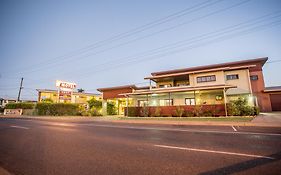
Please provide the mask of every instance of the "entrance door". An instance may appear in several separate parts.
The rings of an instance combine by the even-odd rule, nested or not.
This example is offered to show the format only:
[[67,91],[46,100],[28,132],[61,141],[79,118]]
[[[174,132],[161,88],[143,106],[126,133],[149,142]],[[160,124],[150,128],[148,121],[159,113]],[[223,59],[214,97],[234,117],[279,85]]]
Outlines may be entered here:
[[281,111],[281,94],[270,94],[271,105],[272,107],[272,111]]

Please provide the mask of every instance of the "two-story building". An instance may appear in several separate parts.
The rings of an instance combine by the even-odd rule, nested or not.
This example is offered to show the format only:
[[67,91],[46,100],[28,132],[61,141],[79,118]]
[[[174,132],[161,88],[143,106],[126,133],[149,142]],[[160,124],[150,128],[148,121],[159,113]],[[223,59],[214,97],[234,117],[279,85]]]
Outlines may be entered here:
[[[138,88],[132,85],[130,87],[130,91],[122,91],[122,87],[117,89],[119,94],[115,97],[117,98],[121,96],[128,99],[127,103],[129,106],[140,107],[145,106],[156,107],[161,107],[163,111],[167,114],[171,111],[174,111],[176,106],[182,106],[188,109],[188,107],[199,105],[205,107],[210,107],[215,108],[219,111],[224,111],[226,116],[226,104],[230,101],[242,97],[247,98],[250,105],[259,107],[261,111],[272,111],[272,105],[271,96],[275,98],[274,104],[279,103],[278,98],[279,96],[281,101],[281,88],[274,89],[274,95],[267,89],[271,88],[265,88],[262,68],[268,59],[266,56],[265,58],[261,58],[239,61],[203,66],[180,69],[158,72],[151,73],[151,76],[145,77],[145,79],[150,81],[150,87],[146,88]],[[109,94],[111,89],[115,88],[107,88]],[[281,105],[280,108],[276,107],[274,108],[281,111]]]

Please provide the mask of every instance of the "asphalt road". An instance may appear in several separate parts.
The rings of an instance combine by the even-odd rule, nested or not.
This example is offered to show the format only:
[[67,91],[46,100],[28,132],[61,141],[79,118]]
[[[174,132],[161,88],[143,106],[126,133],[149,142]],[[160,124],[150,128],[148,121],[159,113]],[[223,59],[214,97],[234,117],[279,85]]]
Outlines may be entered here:
[[63,120],[51,121],[28,120],[18,119],[0,119],[0,174],[2,169],[12,174],[25,174],[29,175],[50,174],[50,175],[107,174],[111,175],[118,174],[150,174],[154,175],[167,174],[199,174],[203,175],[208,174],[281,174],[281,128],[276,128],[225,126],[197,126],[122,124],[106,122],[88,122],[77,120],[72,122]]

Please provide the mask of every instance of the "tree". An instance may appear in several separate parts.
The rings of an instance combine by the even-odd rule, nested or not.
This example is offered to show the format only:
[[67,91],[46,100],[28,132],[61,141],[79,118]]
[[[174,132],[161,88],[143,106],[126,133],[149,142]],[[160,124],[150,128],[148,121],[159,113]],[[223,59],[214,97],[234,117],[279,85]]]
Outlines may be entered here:
[[102,107],[102,101],[98,100],[93,97],[92,99],[88,101],[88,102],[90,109],[93,107],[98,110],[100,110]]
[[81,88],[80,88],[76,90],[80,93],[86,92],[85,91],[85,90]]

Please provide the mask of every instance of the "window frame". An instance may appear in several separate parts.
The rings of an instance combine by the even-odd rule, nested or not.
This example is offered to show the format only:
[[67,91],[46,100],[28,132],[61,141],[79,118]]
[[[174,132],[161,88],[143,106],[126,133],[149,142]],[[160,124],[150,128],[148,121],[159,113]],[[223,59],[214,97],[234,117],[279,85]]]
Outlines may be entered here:
[[[259,79],[258,75],[250,75],[250,79],[251,81],[255,81],[259,80]],[[254,77],[256,78],[253,78]]]
[[[148,100],[138,100],[138,107],[141,107],[148,106]],[[141,103],[142,101],[144,105],[140,105]]]
[[239,74],[230,74],[226,75],[226,80],[235,80],[239,79]]
[[[173,106],[173,99],[160,99],[159,102],[159,106]],[[164,101],[164,105],[161,105],[161,101]],[[170,102],[169,103],[169,101],[170,101]],[[167,104],[167,102],[168,102],[168,103]]]
[[[195,98],[185,98],[185,105],[191,106],[189,105],[196,105],[195,104]],[[187,104],[187,100],[189,100],[189,104]],[[193,104],[192,104],[192,100],[193,100]]]
[[196,77],[196,79],[197,83],[201,83],[210,82],[216,81],[216,75],[209,75],[207,76],[200,76]]

